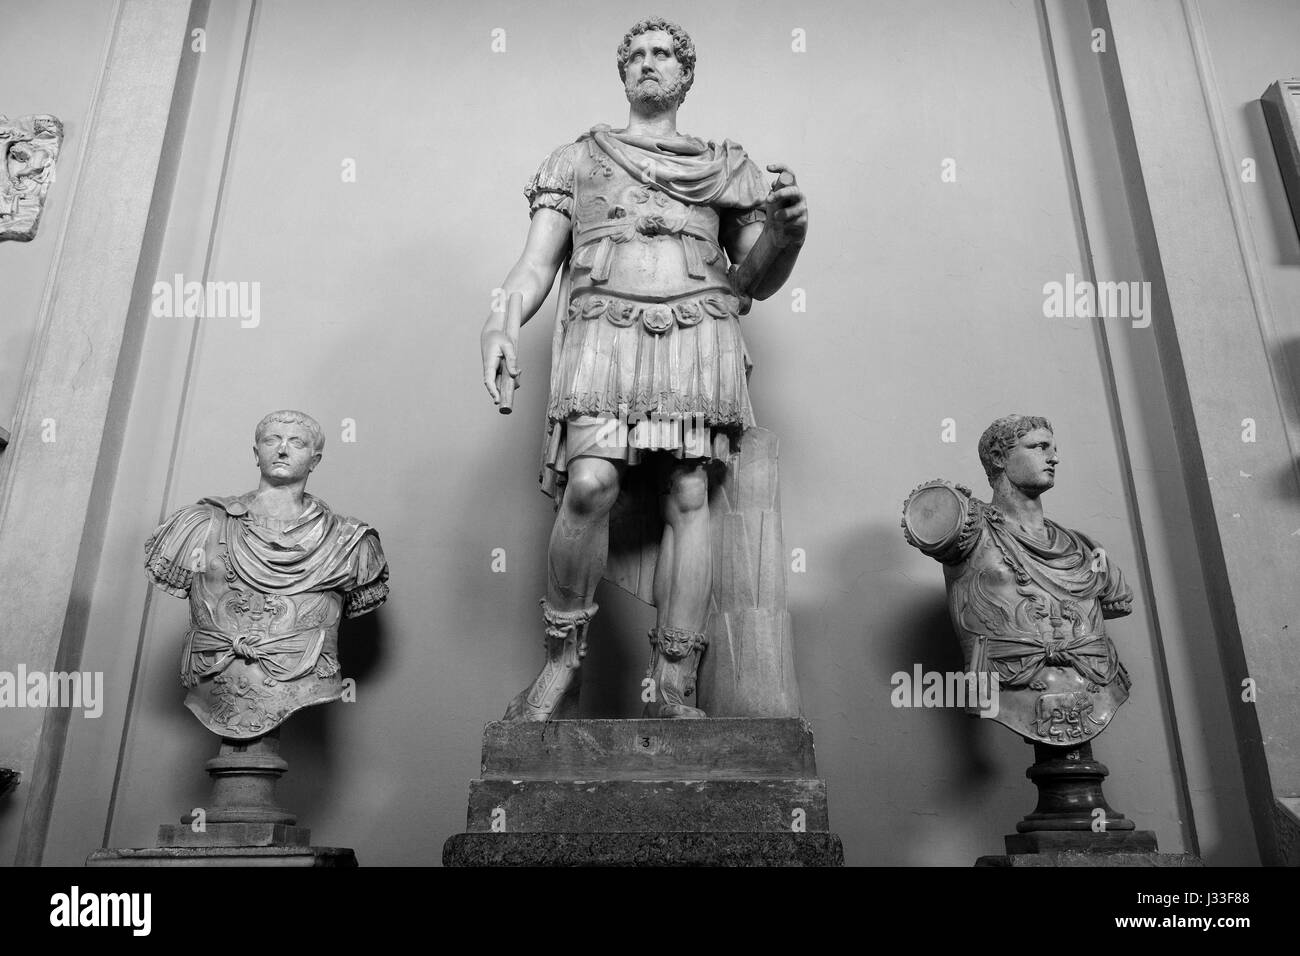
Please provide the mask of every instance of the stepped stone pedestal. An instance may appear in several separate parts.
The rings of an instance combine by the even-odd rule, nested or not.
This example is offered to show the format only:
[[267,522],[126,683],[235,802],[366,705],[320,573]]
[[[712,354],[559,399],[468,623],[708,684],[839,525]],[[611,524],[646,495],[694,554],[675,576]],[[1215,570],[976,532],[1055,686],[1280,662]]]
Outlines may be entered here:
[[207,762],[206,769],[213,780],[211,800],[200,816],[193,812],[181,818],[181,824],[162,824],[156,848],[105,848],[94,851],[87,860],[86,866],[264,866],[287,867],[357,867],[353,849],[310,846],[310,828],[296,825],[296,815],[276,804],[275,785],[289,765],[279,754],[279,730],[250,741],[223,740],[218,755]]
[[811,729],[803,718],[721,718],[696,720],[558,720],[545,723],[493,722],[484,731],[482,777],[470,783],[467,832],[451,837],[444,846],[443,863],[452,866],[842,866],[844,853],[838,836],[830,832],[824,781],[817,778]]
[[[1036,761],[1025,772],[1038,788],[1039,797],[1036,809],[1017,824],[1017,833],[1004,836],[1006,855],[979,857],[975,866],[1016,867],[1090,866],[1095,867],[1193,867],[1203,865],[1199,858],[1190,854],[1159,853],[1155,832],[1136,829],[1135,823],[1108,805],[1101,784],[1110,771],[1093,756],[1091,742],[1069,749],[1035,743]],[[1093,830],[1099,817],[1105,829]]]

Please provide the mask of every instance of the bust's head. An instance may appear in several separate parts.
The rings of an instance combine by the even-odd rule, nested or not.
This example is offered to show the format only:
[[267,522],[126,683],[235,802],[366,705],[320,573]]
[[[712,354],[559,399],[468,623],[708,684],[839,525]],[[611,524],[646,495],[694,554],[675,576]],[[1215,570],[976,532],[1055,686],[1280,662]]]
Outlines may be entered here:
[[1051,423],[1045,418],[1036,416],[1010,415],[995,420],[983,433],[979,442],[979,456],[991,486],[997,488],[999,480],[1003,477],[1014,487],[1031,497],[1036,497],[1054,486],[1055,465],[1059,462]]
[[303,482],[321,460],[324,444],[324,434],[318,422],[304,413],[292,410],[280,410],[268,414],[256,425],[254,450],[255,459],[264,480],[275,485]]
[[693,84],[696,55],[693,41],[687,32],[676,24],[659,17],[650,17],[637,22],[626,34],[617,50],[617,66],[629,103],[660,110],[680,105]]

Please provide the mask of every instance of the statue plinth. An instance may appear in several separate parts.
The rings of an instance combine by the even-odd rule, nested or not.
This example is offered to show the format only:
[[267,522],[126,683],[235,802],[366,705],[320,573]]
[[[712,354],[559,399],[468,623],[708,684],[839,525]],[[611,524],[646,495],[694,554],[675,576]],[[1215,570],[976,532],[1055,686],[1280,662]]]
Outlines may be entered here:
[[349,848],[311,847],[309,828],[296,825],[296,814],[277,805],[274,786],[289,766],[280,755],[279,729],[252,740],[223,739],[217,756],[207,762],[206,769],[213,781],[210,803],[183,816],[180,824],[164,824],[159,828],[158,847],[130,849],[106,848],[95,851],[87,860],[87,866],[200,866],[221,865],[258,866],[356,867],[355,852]]
[[802,718],[709,718],[696,720],[559,720],[548,722],[493,722],[484,729],[482,777],[470,783],[467,832],[451,837],[444,846],[443,863],[449,866],[555,866],[578,865],[639,866],[842,866],[843,852],[839,837],[830,831],[824,782],[817,777],[811,728]]

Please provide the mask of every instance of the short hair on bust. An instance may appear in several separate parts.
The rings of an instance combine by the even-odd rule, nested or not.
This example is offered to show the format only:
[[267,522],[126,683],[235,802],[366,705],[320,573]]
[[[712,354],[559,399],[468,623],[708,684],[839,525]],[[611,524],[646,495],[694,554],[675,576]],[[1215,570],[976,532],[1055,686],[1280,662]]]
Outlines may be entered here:
[[1045,417],[1013,414],[999,418],[987,427],[981,436],[978,447],[979,458],[990,484],[1004,469],[993,459],[994,452],[1001,452],[1003,456],[1008,452],[1028,433],[1037,429],[1053,430],[1051,423]]
[[307,429],[313,441],[314,453],[319,454],[323,452],[325,441],[323,430],[317,421],[310,416],[299,411],[286,409],[272,412],[263,417],[256,427],[255,434],[255,444],[259,443],[266,428],[273,423],[281,422],[301,425]]
[[696,61],[696,53],[692,38],[682,27],[661,17],[648,17],[639,21],[629,29],[616,51],[617,65],[620,83],[624,82],[626,66],[631,57],[631,44],[634,37],[651,31],[664,31],[672,37],[672,51],[686,75],[682,79],[681,100],[684,101],[686,94],[693,84]]

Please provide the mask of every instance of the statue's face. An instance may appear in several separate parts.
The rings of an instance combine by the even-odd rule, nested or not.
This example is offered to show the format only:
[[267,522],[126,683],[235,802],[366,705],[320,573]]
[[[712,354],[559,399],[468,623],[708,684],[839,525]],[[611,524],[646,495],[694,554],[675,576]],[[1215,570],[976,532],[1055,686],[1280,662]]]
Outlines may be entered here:
[[649,31],[633,37],[629,50],[629,57],[624,70],[625,89],[629,102],[664,109],[680,102],[684,83],[683,68],[673,53],[673,37],[665,31]]
[[1059,461],[1052,431],[1040,428],[1026,433],[1007,453],[1004,459],[1004,470],[1007,478],[1013,486],[1034,497],[1054,486],[1055,468]]
[[271,422],[258,438],[254,451],[262,477],[272,484],[288,484],[305,480],[322,456],[315,452],[312,433],[302,424],[286,422]]

